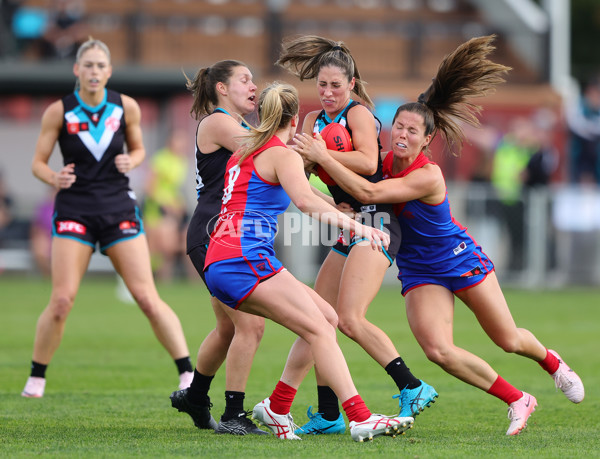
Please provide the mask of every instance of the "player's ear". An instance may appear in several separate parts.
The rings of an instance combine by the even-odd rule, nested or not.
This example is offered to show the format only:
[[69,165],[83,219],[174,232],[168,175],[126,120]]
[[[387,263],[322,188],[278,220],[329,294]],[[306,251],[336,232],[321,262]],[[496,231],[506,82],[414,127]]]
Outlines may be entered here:
[[422,147],[423,148],[427,147],[430,143],[432,139],[432,135],[430,134],[425,137],[425,140]]
[[354,88],[356,83],[356,79],[357,78],[353,77],[350,82],[349,87],[349,88],[351,92]]

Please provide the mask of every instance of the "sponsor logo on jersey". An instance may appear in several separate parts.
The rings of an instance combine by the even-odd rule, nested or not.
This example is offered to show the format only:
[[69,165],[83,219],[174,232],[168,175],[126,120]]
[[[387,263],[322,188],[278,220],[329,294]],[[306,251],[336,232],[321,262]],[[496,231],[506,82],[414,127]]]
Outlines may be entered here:
[[74,233],[82,235],[86,234],[87,230],[85,226],[80,223],[73,221],[57,221],[57,233],[61,234],[62,233]]
[[111,116],[106,119],[105,123],[105,127],[110,130],[114,132],[117,132],[120,126],[120,120],[117,118]]
[[81,131],[87,131],[89,130],[89,126],[87,122],[71,122],[67,123],[67,132],[70,134],[77,134]]

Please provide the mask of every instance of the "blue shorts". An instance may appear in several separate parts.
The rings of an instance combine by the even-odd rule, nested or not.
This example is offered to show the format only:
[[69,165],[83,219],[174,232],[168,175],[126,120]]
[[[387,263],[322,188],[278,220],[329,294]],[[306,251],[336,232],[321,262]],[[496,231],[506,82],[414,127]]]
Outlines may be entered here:
[[404,296],[412,289],[425,285],[439,285],[449,290],[454,293],[470,288],[480,283],[486,278],[488,274],[494,270],[494,265],[488,258],[486,263],[483,267],[477,266],[459,276],[443,276],[432,274],[399,274],[398,278],[402,283],[402,295]]
[[273,276],[279,272],[285,269],[280,261],[273,256],[259,254],[257,258],[249,259],[245,257],[229,259],[215,262],[209,265],[204,271],[206,284],[211,293],[219,300],[233,309],[237,309],[244,300],[252,293],[259,283]]
[[137,206],[130,211],[106,214],[92,215],[70,215],[58,212],[54,214],[52,224],[52,235],[55,237],[72,239],[89,246],[95,250],[98,243],[101,253],[105,254],[106,249],[122,241],[135,238],[144,233],[143,223]]

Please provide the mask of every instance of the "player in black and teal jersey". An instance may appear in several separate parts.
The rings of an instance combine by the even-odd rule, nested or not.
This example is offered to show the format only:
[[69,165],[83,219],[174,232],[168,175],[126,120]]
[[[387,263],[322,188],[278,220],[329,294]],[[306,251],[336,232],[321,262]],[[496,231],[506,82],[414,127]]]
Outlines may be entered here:
[[[188,387],[191,381],[192,369],[186,342],[178,317],[158,295],[151,272],[149,251],[137,202],[126,174],[141,163],[145,156],[141,127],[141,112],[136,100],[105,88],[112,72],[109,49],[101,41],[90,39],[79,47],[74,68],[77,84],[73,93],[51,104],[44,113],[32,165],[32,172],[38,179],[58,189],[54,210],[51,266],[52,290],[50,301],[38,320],[34,345],[31,374],[22,393],[26,397],[40,398],[44,394],[46,369],[61,342],[66,320],[72,307],[82,278],[96,247],[110,259],[115,269],[150,322],[156,336],[175,361],[180,375],[180,388]],[[63,156],[63,167],[57,172],[50,168],[48,162],[57,141]]]

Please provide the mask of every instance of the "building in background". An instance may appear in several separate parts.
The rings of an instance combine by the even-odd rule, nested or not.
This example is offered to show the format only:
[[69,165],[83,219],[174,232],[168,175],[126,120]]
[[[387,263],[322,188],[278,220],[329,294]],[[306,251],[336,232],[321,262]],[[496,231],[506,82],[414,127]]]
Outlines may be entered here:
[[[274,65],[283,36],[314,33],[346,42],[352,50],[386,129],[390,125],[384,121],[402,100],[414,100],[430,81],[443,57],[469,38],[494,32],[497,36],[494,60],[514,68],[496,94],[479,101],[485,106],[481,122],[498,133],[506,132],[516,117],[533,117],[541,107],[560,119],[556,129],[548,134],[558,155],[558,166],[553,172],[550,184],[566,182],[566,135],[561,110],[568,88],[569,0],[332,0],[10,0],[2,2],[0,65],[0,169],[8,170],[7,185],[15,199],[14,211],[19,218],[30,218],[46,190],[31,177],[30,163],[42,113],[49,101],[72,90],[72,55],[68,47],[82,37],[92,36],[105,41],[111,50],[114,70],[109,87],[136,97],[141,104],[147,152],[157,151],[168,139],[167,125],[193,134],[196,125],[189,115],[191,99],[185,89],[184,72],[191,75],[198,68],[224,58],[240,59],[254,69],[258,87],[273,79],[291,80],[290,76]],[[474,131],[459,160],[449,156],[439,140],[432,149],[450,184],[458,191],[478,179],[479,193],[486,193],[489,185],[484,166],[491,159],[481,147],[487,131]],[[301,94],[302,114],[319,107],[311,83],[295,83]],[[465,194],[463,210],[453,198],[460,219],[478,225],[486,219],[486,212],[470,219],[466,211],[474,209],[472,193]],[[495,240],[485,247],[503,246],[503,235],[489,224],[482,237]],[[145,177],[132,176],[132,187],[142,196]],[[522,272],[510,276],[518,279],[532,267],[525,263]],[[381,138],[387,149],[388,133],[384,131]],[[310,254],[295,255],[293,259],[311,258]],[[308,282],[314,269],[305,269]],[[54,53],[48,52],[50,42],[54,43]],[[499,261],[499,275],[505,269]]]

